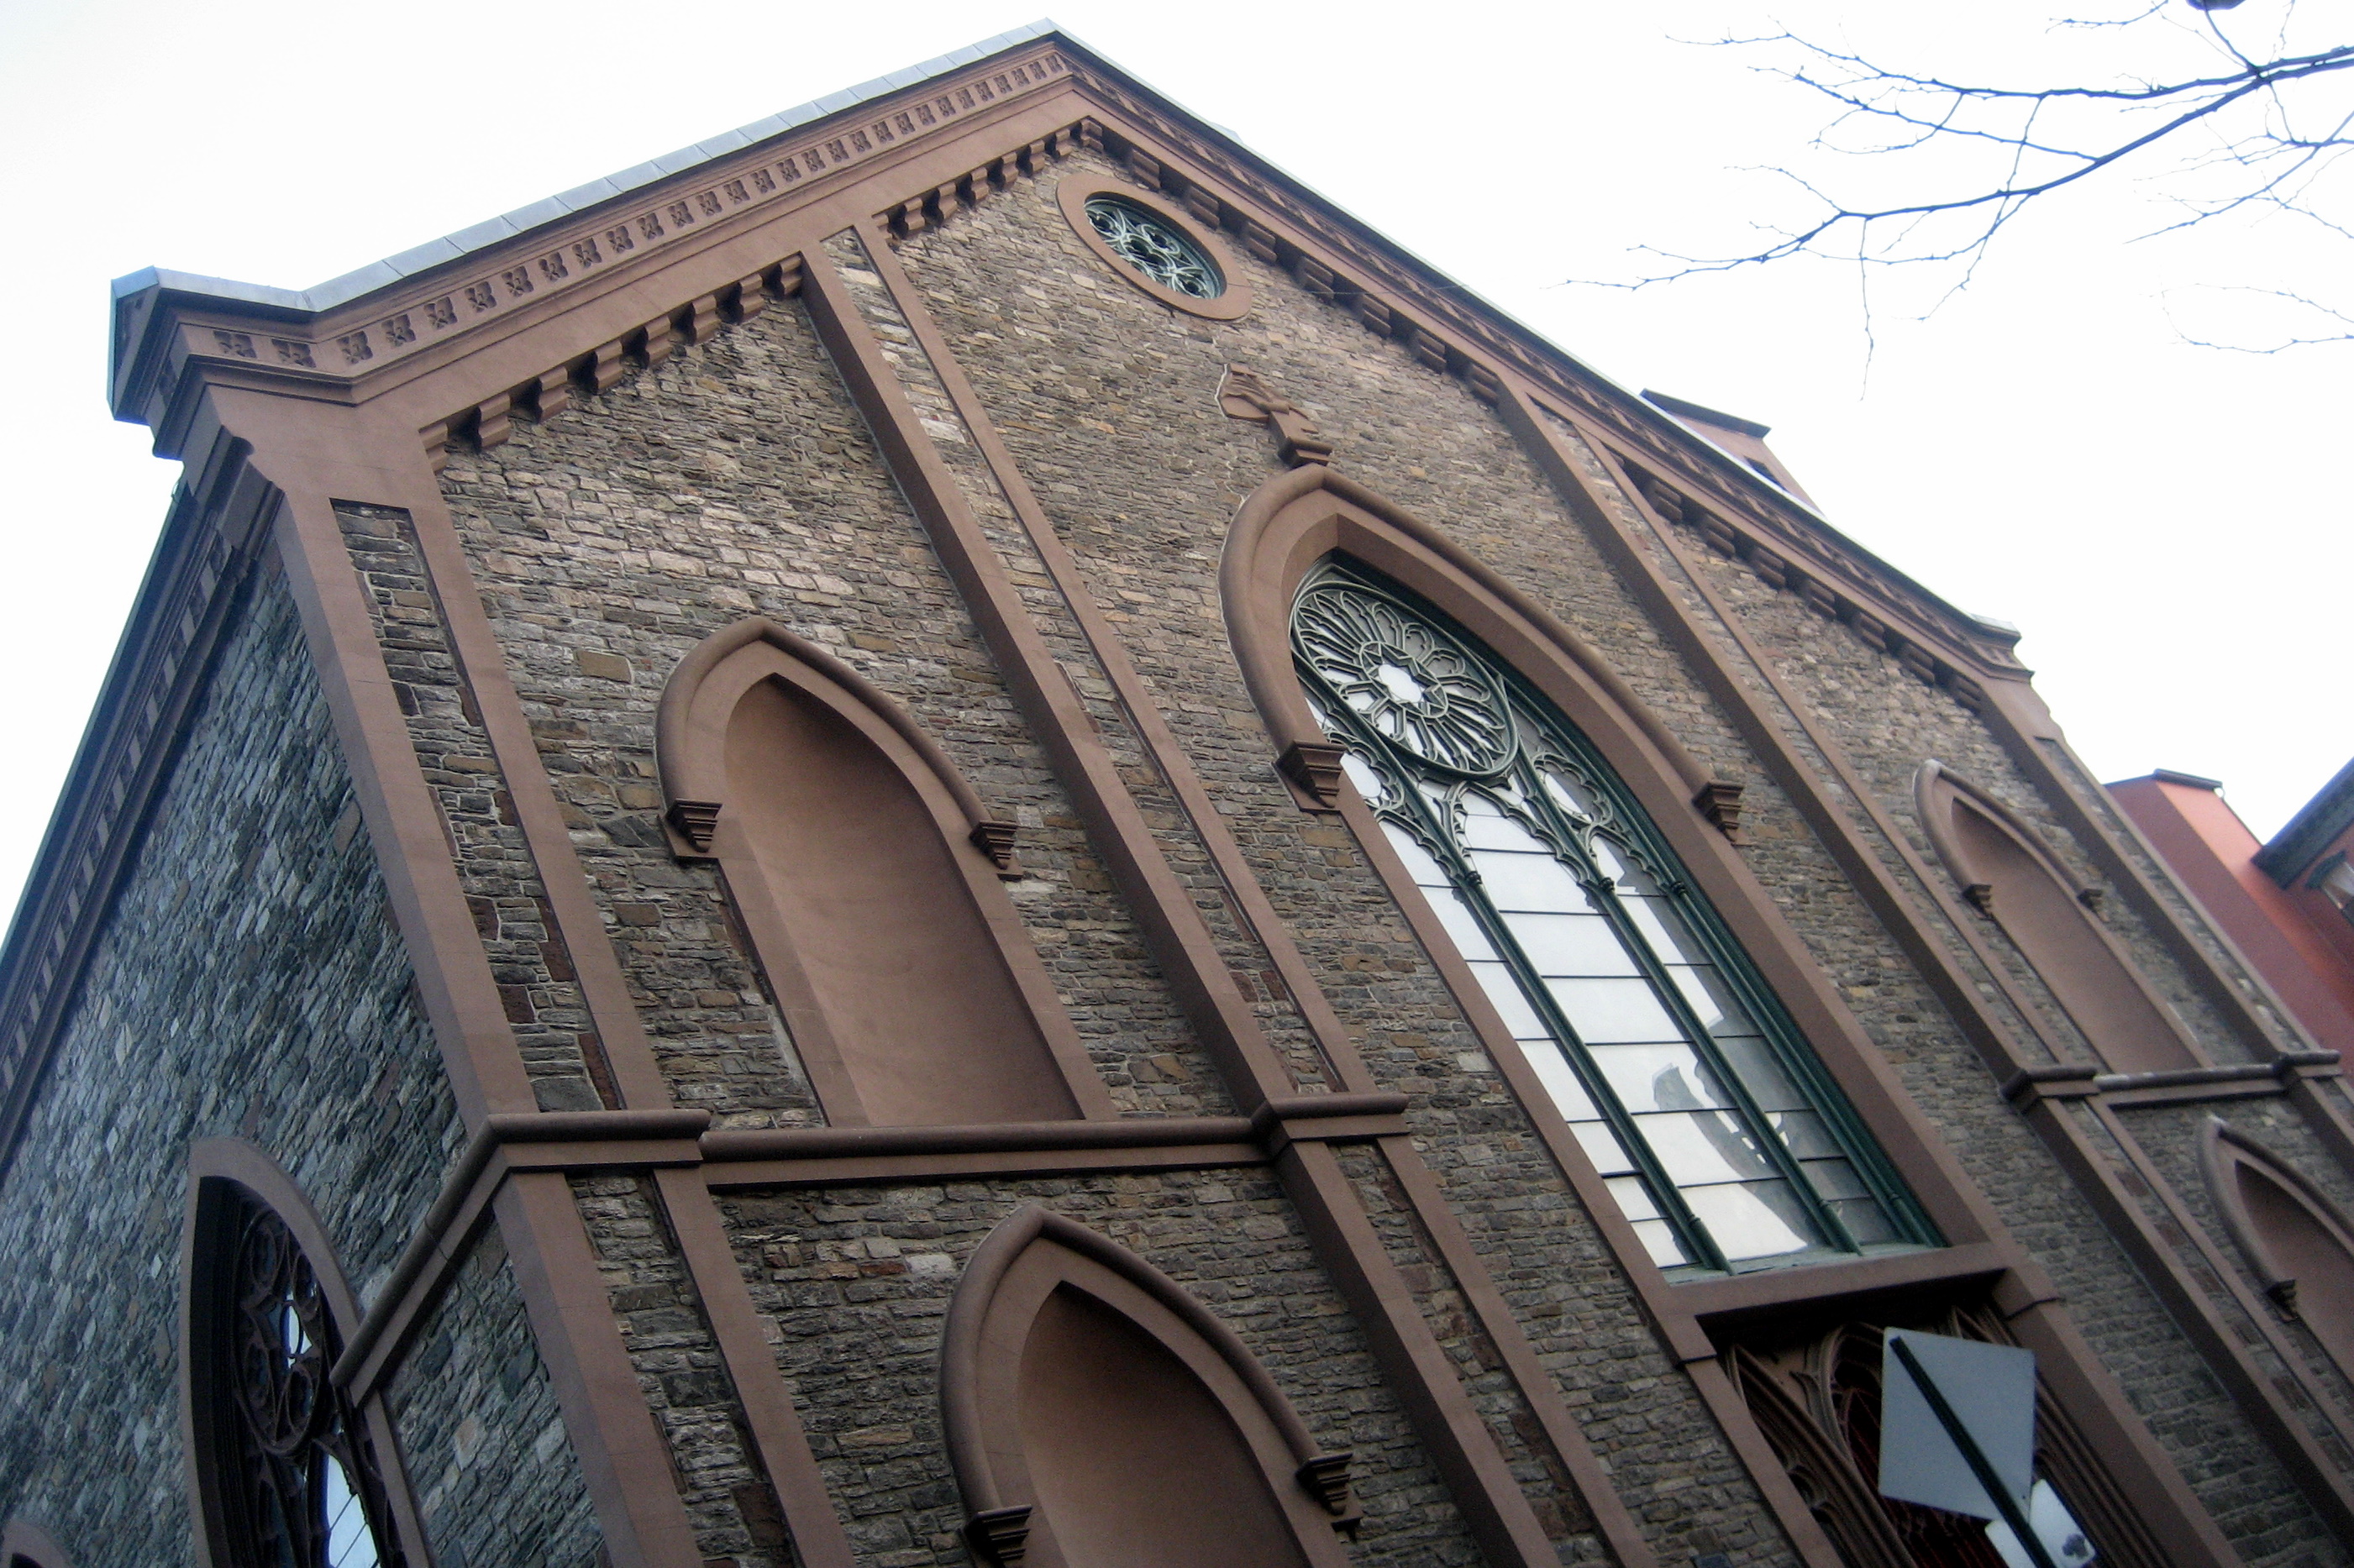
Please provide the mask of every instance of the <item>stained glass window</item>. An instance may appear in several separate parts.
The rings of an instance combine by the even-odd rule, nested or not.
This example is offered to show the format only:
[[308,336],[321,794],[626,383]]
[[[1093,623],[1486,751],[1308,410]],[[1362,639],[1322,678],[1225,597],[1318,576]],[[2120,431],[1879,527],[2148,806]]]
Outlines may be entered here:
[[210,1490],[232,1562],[261,1568],[397,1568],[405,1560],[392,1542],[385,1493],[360,1416],[327,1375],[342,1346],[315,1271],[282,1221],[266,1207],[241,1195],[224,1199],[212,1236],[225,1253],[211,1271],[199,1351],[213,1476]]
[[1428,906],[1512,1034],[1654,1261],[1670,1270],[1732,1272],[1938,1245],[1935,1234],[1786,1013],[1607,762],[1543,698],[1433,608],[1361,568],[1329,562],[1302,587],[1292,619],[1296,662],[1313,708]]
[[1214,299],[1224,291],[1225,282],[1216,266],[1186,238],[1145,209],[1116,197],[1097,196],[1086,202],[1085,210],[1092,228],[1116,254],[1152,281],[1177,293],[1202,300]]

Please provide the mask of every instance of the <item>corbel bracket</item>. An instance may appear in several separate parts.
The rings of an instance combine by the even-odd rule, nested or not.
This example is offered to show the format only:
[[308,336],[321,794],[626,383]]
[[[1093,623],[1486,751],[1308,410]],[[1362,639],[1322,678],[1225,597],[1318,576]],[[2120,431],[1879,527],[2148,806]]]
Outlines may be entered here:
[[968,837],[986,855],[1002,879],[1018,880],[1024,874],[1015,856],[1016,827],[1013,823],[993,820],[975,821]]
[[1695,792],[1692,801],[1709,821],[1719,829],[1728,840],[1739,842],[1739,825],[1744,786],[1737,782],[1712,779]]
[[1278,758],[1278,769],[1300,793],[1326,810],[1339,810],[1344,748],[1326,742],[1299,741],[1288,746]]
[[1027,1504],[982,1511],[967,1521],[963,1532],[970,1546],[981,1561],[1003,1568],[1014,1568],[1024,1562],[1033,1509]]

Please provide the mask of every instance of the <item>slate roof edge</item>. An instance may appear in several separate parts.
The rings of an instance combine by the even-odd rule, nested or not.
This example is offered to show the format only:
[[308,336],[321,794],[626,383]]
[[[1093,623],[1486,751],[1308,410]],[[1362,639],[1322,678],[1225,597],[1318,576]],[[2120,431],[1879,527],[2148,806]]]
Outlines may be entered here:
[[413,275],[462,258],[757,142],[776,136],[1048,36],[1088,57],[1311,202],[1367,244],[1386,253],[1533,347],[1622,396],[1628,408],[1719,465],[1741,487],[1768,497],[1903,591],[1948,613],[1981,635],[2015,642],[2020,630],[2006,621],[1964,610],[1849,536],[1808,503],[1764,480],[1626,384],[1610,376],[1357,217],[1341,204],[1252,149],[1232,132],[1193,111],[1046,17],[788,110],[427,242],[301,291],[150,268],[114,281],[115,309],[148,290],[221,300],[293,317],[334,309]]
[[154,268],[143,269],[112,281],[110,296],[117,302],[155,287],[280,311],[318,313],[338,308],[370,292],[673,175],[680,172],[1003,51],[1054,34],[1077,43],[1050,19],[1043,19],[750,122],[464,228],[300,291]]

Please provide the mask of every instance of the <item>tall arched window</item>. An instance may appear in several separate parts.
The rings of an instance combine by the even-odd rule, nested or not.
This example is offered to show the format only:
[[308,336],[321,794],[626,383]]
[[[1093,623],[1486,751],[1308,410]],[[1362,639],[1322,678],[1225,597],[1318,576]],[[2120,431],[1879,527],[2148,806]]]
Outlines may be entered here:
[[1311,705],[1401,858],[1657,1263],[1668,1268],[1739,1271],[1934,1244],[1936,1237],[1778,1003],[1603,757],[1541,696],[1430,605],[1363,568],[1332,560],[1307,577],[1293,605],[1293,653]]
[[394,1568],[404,1563],[375,1447],[361,1414],[327,1377],[344,1342],[318,1271],[283,1220],[246,1187],[215,1176],[201,1181],[190,1284],[189,1321],[190,1392],[199,1489],[212,1563],[218,1568]]

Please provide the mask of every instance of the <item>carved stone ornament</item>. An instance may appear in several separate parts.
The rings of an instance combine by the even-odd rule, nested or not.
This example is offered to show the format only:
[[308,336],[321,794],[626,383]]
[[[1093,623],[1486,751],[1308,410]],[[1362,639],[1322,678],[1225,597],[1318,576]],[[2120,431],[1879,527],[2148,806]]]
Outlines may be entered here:
[[678,799],[670,805],[668,815],[669,823],[699,852],[708,852],[721,807],[718,802]]
[[1316,1454],[1299,1467],[1297,1476],[1301,1486],[1323,1506],[1328,1512],[1337,1516],[1347,1512],[1350,1503],[1352,1453]]
[[965,1537],[978,1557],[1001,1568],[1013,1568],[1024,1561],[1032,1511],[1029,1504],[991,1510],[972,1517],[964,1527]]
[[1015,858],[1016,825],[993,819],[974,823],[968,837],[988,858],[1002,877],[1017,879],[1023,874]]
[[1339,808],[1344,748],[1329,743],[1304,741],[1288,746],[1278,759],[1278,767],[1286,779],[1329,810]]
[[1694,794],[1694,803],[1707,819],[1721,831],[1727,839],[1738,842],[1743,784],[1712,779]]
[[1281,456],[1293,466],[1329,462],[1333,449],[1302,410],[1267,385],[1256,373],[1242,366],[1230,364],[1220,389],[1220,408],[1229,418],[1274,425],[1281,441]]

